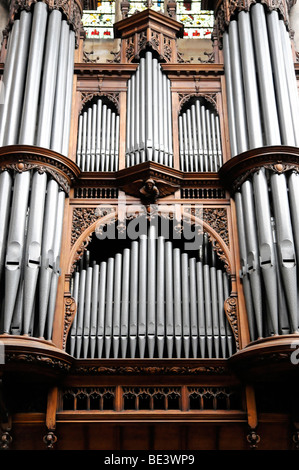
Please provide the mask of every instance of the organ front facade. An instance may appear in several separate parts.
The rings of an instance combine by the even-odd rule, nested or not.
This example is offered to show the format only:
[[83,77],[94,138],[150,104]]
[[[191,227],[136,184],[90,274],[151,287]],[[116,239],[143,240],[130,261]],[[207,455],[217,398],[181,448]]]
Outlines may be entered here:
[[0,418],[2,449],[114,450],[195,450],[298,449],[299,427],[297,402],[299,326],[298,303],[299,211],[299,136],[298,61],[290,16],[296,7],[291,1],[145,2],[45,1],[12,1],[7,11],[0,58]]

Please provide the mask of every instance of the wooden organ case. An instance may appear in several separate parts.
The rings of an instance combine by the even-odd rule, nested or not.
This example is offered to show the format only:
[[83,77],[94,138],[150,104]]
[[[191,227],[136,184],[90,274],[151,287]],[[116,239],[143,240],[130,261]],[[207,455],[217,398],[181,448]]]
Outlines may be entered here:
[[[83,9],[95,7],[76,0],[13,3],[1,54],[1,72],[6,94],[0,115],[0,215],[0,274],[1,278],[0,383],[1,447],[12,449],[152,450],[289,449],[298,447],[297,393],[296,345],[299,340],[297,299],[298,173],[296,70],[288,37],[289,2],[220,2],[207,6],[215,11],[213,50],[206,61],[185,60],[177,45],[184,28],[175,18],[175,2],[169,2],[163,13],[149,9],[127,16],[127,2],[121,2],[122,19],[113,24],[120,46],[113,59],[102,63],[84,52],[84,36],[80,22]],[[259,53],[266,37],[269,41],[269,63]],[[274,74],[273,97],[268,74]]]

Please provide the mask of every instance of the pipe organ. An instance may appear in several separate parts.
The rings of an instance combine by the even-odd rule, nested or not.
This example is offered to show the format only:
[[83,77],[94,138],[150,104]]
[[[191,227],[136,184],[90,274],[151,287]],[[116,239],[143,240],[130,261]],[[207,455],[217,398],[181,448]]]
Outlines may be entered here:
[[[279,145],[293,146],[298,145],[298,96],[289,39],[284,23],[275,10],[267,12],[260,3],[252,6],[250,12],[240,11],[236,20],[231,21],[228,29],[223,38],[224,56],[227,75],[228,111],[231,128],[231,151],[233,156],[249,150],[264,146]],[[255,339],[267,336],[298,332],[297,277],[297,260],[298,252],[295,245],[298,202],[295,202],[294,194],[297,178],[297,173],[281,174],[261,167],[242,183],[234,195],[237,213],[240,248],[242,279],[251,329],[251,338]]]
[[222,165],[222,156],[221,139],[219,119],[218,113],[204,102],[197,98],[192,104],[187,107],[179,116],[179,134],[180,156],[180,170],[190,172],[217,172]]
[[172,167],[173,163],[172,107],[171,100],[170,81],[164,72],[162,72],[160,64],[152,51],[145,51],[145,57],[140,57],[140,62],[136,71],[128,81],[126,135],[126,165],[127,167],[147,161],[154,161]]
[[230,282],[227,274],[205,235],[203,242],[196,252],[188,252],[175,241],[158,234],[156,225],[150,225],[148,231],[137,240],[131,241],[128,247],[102,260],[94,260],[92,253],[88,252],[86,258],[79,263],[72,279],[72,293],[78,305],[78,311],[72,326],[70,334],[69,353],[77,357],[119,358],[152,357],[164,358],[198,357],[217,358],[230,356],[235,348],[233,334],[224,311],[224,301],[230,294]]
[[97,101],[82,111],[79,117],[77,151],[77,165],[84,171],[118,171],[119,147],[119,116],[110,104],[99,98]]
[[[299,326],[298,302],[299,214],[299,133],[298,72],[294,38],[290,33],[299,10],[292,0],[203,1],[201,7],[214,12],[212,41],[184,35],[182,11],[195,11],[199,2],[164,2],[164,12],[148,7],[131,15],[127,1],[108,2],[115,19],[111,40],[85,37],[82,25],[83,9],[88,8],[97,20],[96,0],[26,0],[10,2],[0,55],[0,448],[74,450],[140,449],[205,450],[258,448],[268,450],[299,448],[297,391]],[[189,247],[190,233],[197,242]]]

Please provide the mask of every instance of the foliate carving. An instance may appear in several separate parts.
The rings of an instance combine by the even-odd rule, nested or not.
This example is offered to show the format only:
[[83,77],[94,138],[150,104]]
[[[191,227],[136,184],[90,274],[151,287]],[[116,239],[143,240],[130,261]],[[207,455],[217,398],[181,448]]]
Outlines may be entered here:
[[96,208],[79,208],[73,210],[72,230],[71,239],[71,246],[73,246],[76,241],[80,236],[91,224],[97,220],[98,216],[96,212]]
[[74,373],[83,375],[87,374],[88,375],[177,375],[195,375],[216,374],[218,375],[227,373],[227,369],[223,366],[219,365],[211,366],[141,366],[91,366],[84,365],[75,368]]
[[65,350],[68,333],[76,313],[77,306],[74,298],[69,296],[65,296],[64,300],[65,310],[64,324],[63,345],[63,350],[64,348]]
[[203,220],[219,234],[222,239],[228,247],[230,246],[229,239],[228,223],[227,212],[227,208],[203,208]]
[[200,57],[198,57],[198,60],[202,63],[214,63],[215,61],[215,54],[214,50],[213,52],[206,52],[205,50],[204,55],[208,58],[205,60]]
[[135,54],[135,50],[134,37],[131,37],[126,40],[126,49],[125,47],[126,53],[126,58],[129,62],[134,58]]
[[16,362],[34,364],[38,364],[45,365],[52,368],[61,370],[65,371],[69,371],[71,365],[61,360],[48,356],[36,354],[16,353],[7,353],[6,359],[6,363],[12,362]]
[[115,57],[112,59],[107,59],[106,62],[109,63],[120,63],[121,59],[121,52],[120,50],[116,52],[114,51],[112,51],[109,53]]
[[237,297],[232,295],[232,296],[225,300],[224,305],[225,312],[233,332],[235,339],[237,351],[238,350],[240,349],[239,340],[238,316],[237,312],[238,306],[238,304]]
[[52,176],[52,177],[59,185],[63,191],[67,194],[69,194],[70,186],[67,179],[61,174],[49,167],[33,163],[21,162],[15,163],[7,164],[1,167],[0,172],[7,170],[14,171],[20,173],[31,170],[37,170],[41,174],[46,173]]
[[180,93],[178,94],[179,98],[179,112],[181,112],[182,108],[190,99],[195,98],[201,98],[205,100],[212,105],[213,109],[217,112],[218,112],[217,98],[217,93],[201,93],[198,92],[194,93]]
[[118,113],[120,112],[120,96],[119,92],[113,92],[109,93],[105,92],[98,92],[92,93],[86,92],[82,92],[81,95],[81,103],[79,112],[81,112],[83,108],[85,105],[96,97],[104,97],[110,100],[114,105],[115,106]]
[[88,63],[96,63],[99,59],[99,57],[97,57],[94,59],[93,60],[90,56],[94,54],[94,53],[92,50],[91,52],[83,51],[83,62]]

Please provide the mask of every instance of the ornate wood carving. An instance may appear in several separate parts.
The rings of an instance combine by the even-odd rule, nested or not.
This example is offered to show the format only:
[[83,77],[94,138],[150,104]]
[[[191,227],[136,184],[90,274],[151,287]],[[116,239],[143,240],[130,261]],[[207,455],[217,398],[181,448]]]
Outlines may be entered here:
[[32,365],[41,365],[46,366],[52,369],[57,369],[66,372],[70,370],[71,366],[70,362],[64,362],[63,360],[46,355],[36,354],[24,352],[17,353],[13,353],[7,352],[6,357],[6,364],[13,363],[24,363]]
[[64,191],[68,194],[71,185],[78,175],[80,170],[70,159],[50,150],[38,147],[24,146],[9,146],[0,148],[0,171],[10,170],[20,172],[36,169],[41,173],[45,172],[51,175],[57,182]]
[[227,299],[225,300],[224,305],[225,312],[233,332],[235,339],[237,351],[238,350],[240,349],[239,338],[238,316],[238,301],[237,296],[232,295]]
[[[63,12],[66,17],[68,22],[74,31],[76,36],[76,47],[78,47],[79,43],[80,36],[83,30],[83,28],[81,20],[83,8],[82,2],[79,0],[43,0],[48,6],[50,11],[55,9]],[[29,11],[31,8],[38,0],[13,0],[10,12],[9,21],[7,28],[9,30],[14,21],[15,18],[20,11],[25,10]]]
[[255,429],[251,429],[249,433],[246,437],[247,440],[249,444],[251,449],[255,449],[257,448],[260,441],[260,437],[257,433]]
[[4,450],[8,450],[10,445],[11,444],[13,439],[12,438],[11,434],[8,432],[6,431],[2,433],[0,439],[0,449]]
[[68,333],[76,313],[77,306],[74,298],[66,295],[64,299],[65,311],[64,323],[63,344],[63,350],[64,348],[65,350]]
[[99,366],[95,365],[91,366],[85,365],[76,365],[73,372],[79,375],[152,375],[171,375],[180,376],[191,375],[193,376],[209,374],[214,374],[219,375],[227,373],[227,368],[223,365],[178,366],[155,366],[153,365],[149,366],[135,365],[137,366],[127,365],[128,366],[121,365],[119,366],[114,364],[107,366]]
[[201,98],[205,99],[208,103],[210,103],[215,111],[218,112],[217,97],[217,93],[201,93],[198,92],[194,93],[180,93],[178,94],[179,98],[179,111],[180,113],[183,107],[190,99],[195,98]]
[[225,187],[233,193],[237,191],[244,181],[246,181],[254,173],[263,167],[277,173],[281,173],[291,171],[299,172],[299,153],[298,148],[294,147],[280,146],[273,146],[254,149],[243,153],[231,159],[224,164],[219,171],[219,175]]

